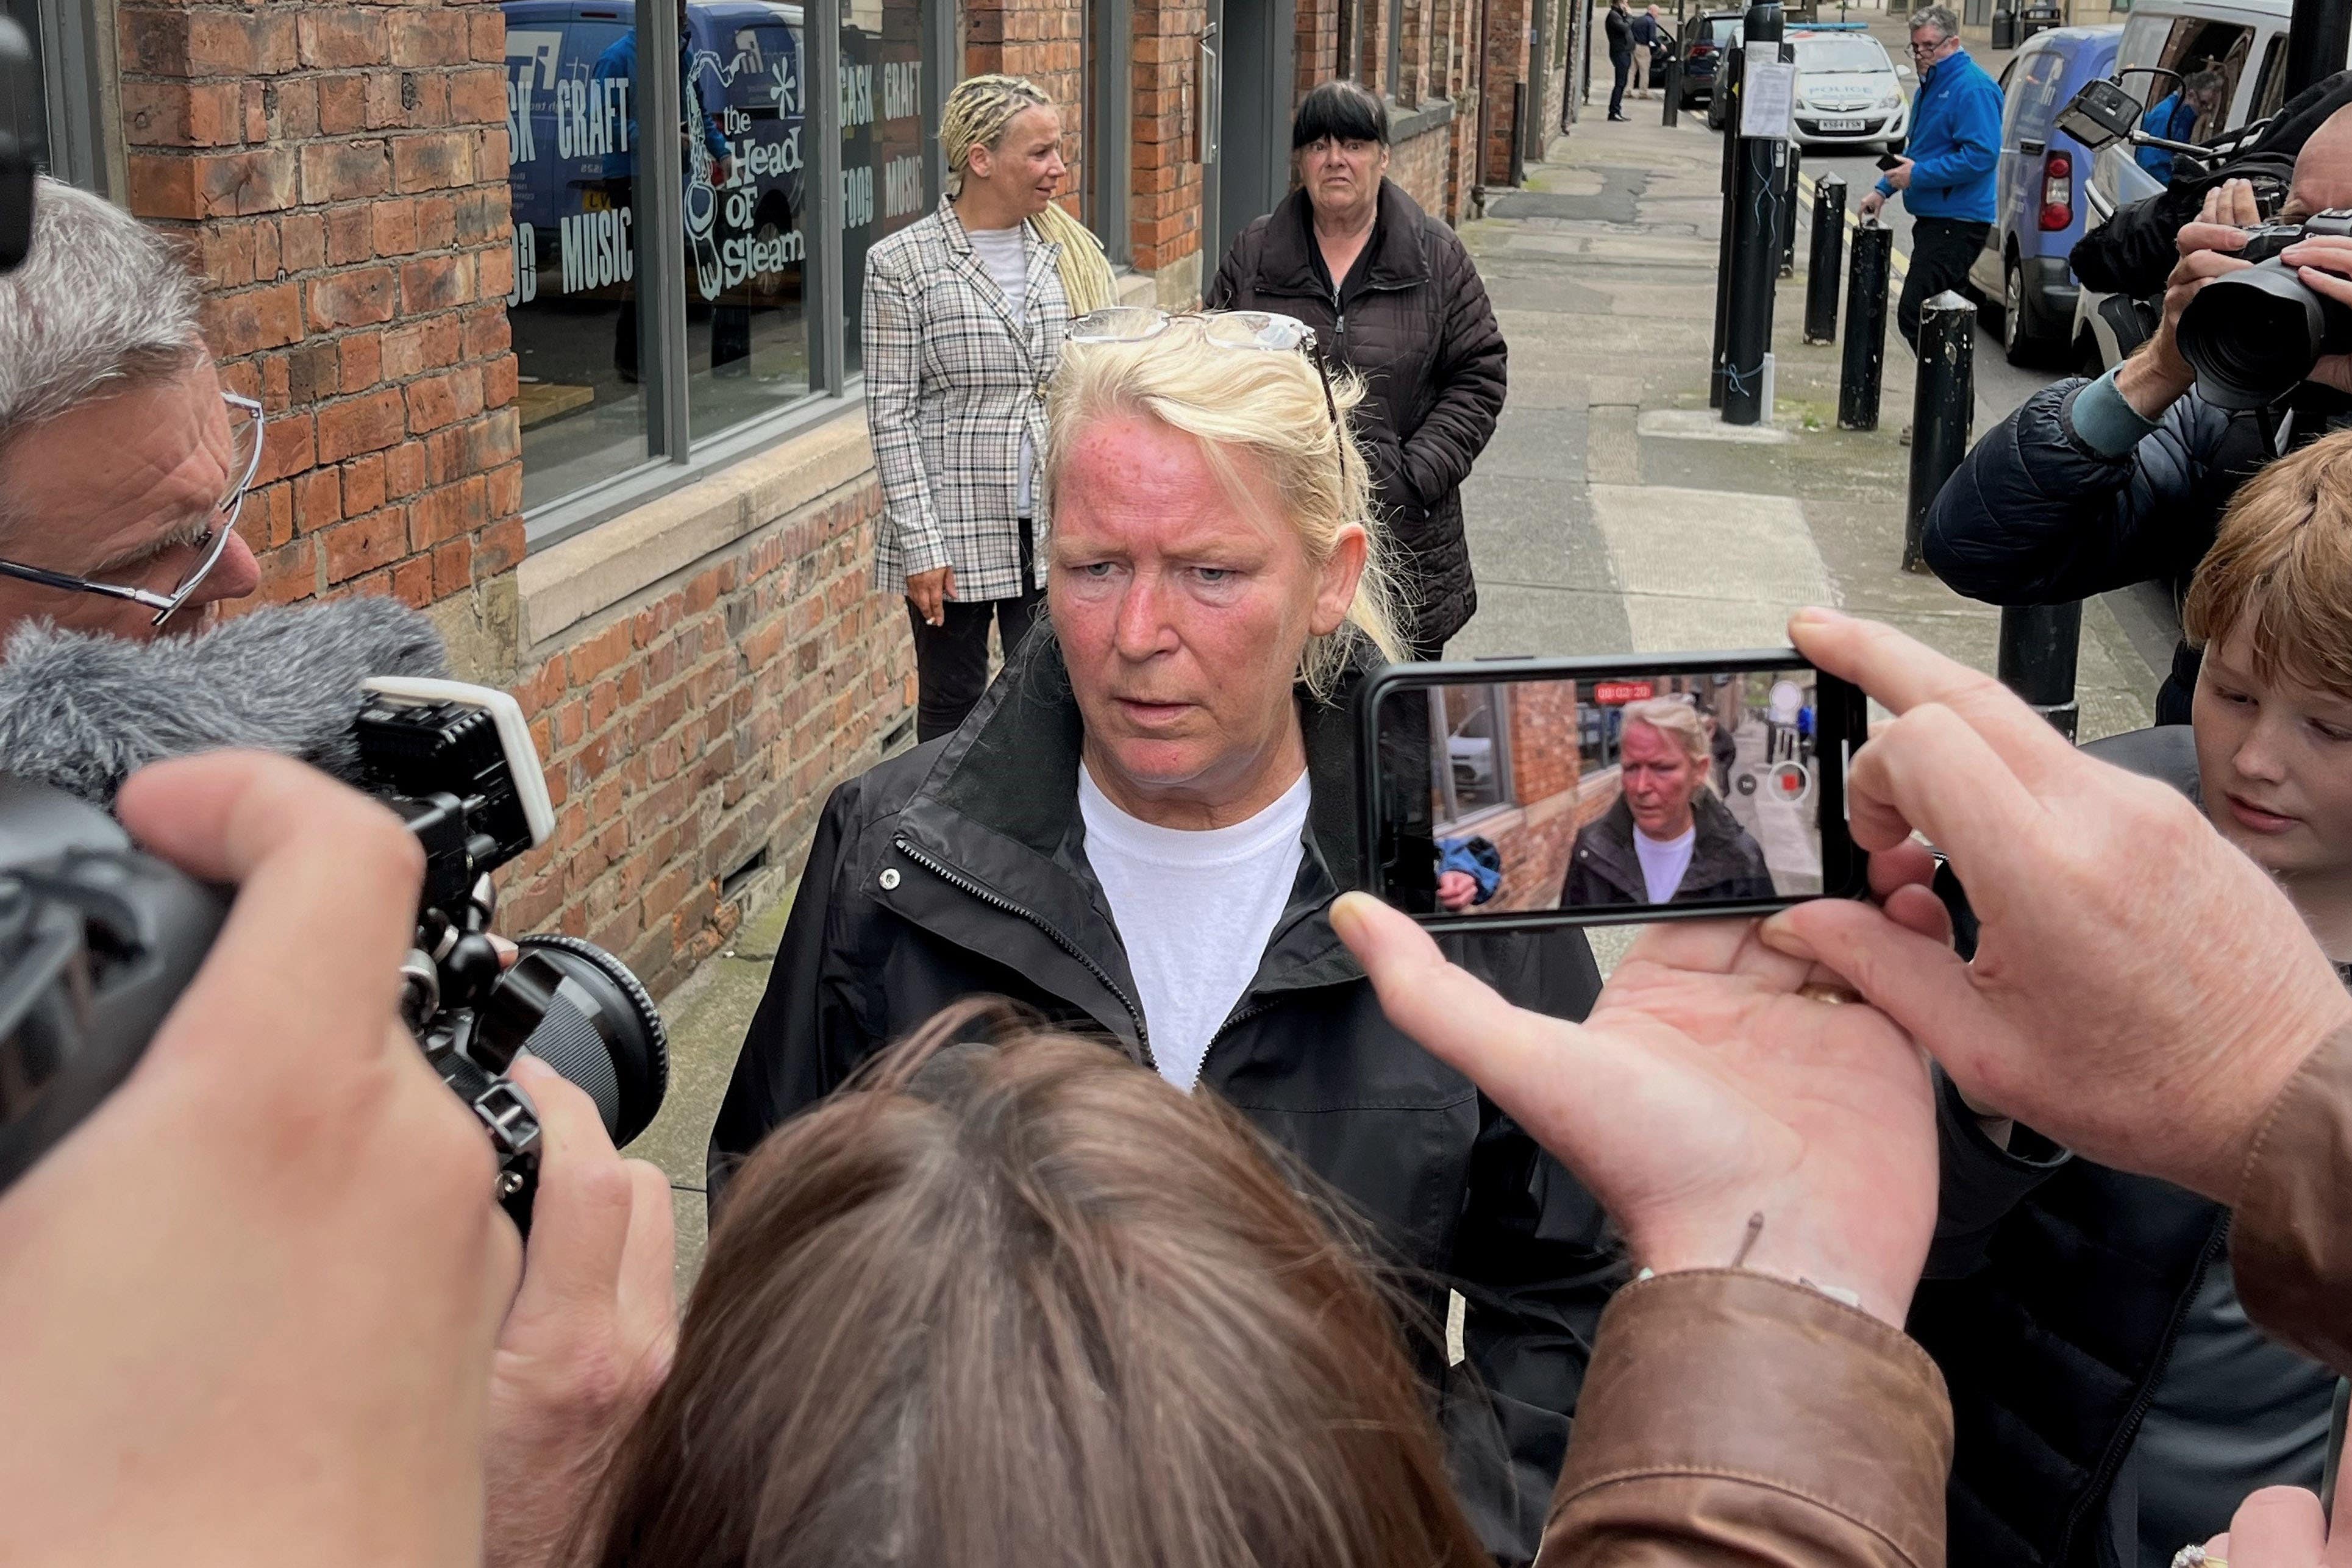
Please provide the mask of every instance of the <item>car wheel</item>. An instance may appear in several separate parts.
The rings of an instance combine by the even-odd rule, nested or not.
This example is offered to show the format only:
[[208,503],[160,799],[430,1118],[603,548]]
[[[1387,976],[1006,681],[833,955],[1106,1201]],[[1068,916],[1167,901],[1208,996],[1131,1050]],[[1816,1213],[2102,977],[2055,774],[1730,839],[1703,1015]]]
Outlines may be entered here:
[[2048,334],[2024,287],[2021,263],[2012,255],[2004,265],[2001,337],[2005,358],[2012,364],[2030,368],[2038,365],[2048,349]]

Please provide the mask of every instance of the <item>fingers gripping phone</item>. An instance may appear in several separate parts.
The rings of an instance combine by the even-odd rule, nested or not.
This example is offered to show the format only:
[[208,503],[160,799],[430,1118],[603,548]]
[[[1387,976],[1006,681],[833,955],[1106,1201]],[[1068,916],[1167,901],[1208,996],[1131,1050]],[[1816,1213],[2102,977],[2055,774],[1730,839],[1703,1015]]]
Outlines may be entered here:
[[1892,170],[1901,165],[1906,161],[1902,157],[1891,153],[1881,155],[1876,161],[1876,166],[1883,171]]
[[1866,735],[1866,702],[1860,690],[1784,650],[1391,666],[1370,678],[1360,692],[1355,718],[1367,890],[1435,928],[1532,928],[1765,913],[1815,897],[1861,897],[1866,889],[1866,858],[1853,844],[1845,820],[1845,763]]

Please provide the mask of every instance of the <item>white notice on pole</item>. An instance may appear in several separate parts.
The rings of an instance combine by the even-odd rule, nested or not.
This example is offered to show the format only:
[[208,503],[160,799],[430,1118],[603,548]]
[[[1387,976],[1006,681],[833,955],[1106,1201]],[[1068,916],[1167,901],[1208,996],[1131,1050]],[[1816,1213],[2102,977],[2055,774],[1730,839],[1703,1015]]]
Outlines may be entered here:
[[1739,90],[1742,107],[1740,132],[1746,137],[1787,140],[1791,134],[1797,68],[1792,62],[1753,62],[1746,63]]

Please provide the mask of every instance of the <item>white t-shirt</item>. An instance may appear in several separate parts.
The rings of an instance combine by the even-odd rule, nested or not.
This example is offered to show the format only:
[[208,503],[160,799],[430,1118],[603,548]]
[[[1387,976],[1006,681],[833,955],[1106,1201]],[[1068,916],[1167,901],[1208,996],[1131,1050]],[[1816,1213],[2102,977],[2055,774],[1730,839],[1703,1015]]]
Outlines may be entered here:
[[1643,874],[1649,902],[1662,904],[1671,901],[1689,867],[1694,853],[1696,824],[1673,840],[1654,840],[1636,825],[1633,835],[1634,846]]
[[1077,790],[1087,859],[1107,897],[1139,993],[1152,1055],[1163,1078],[1188,1093],[1196,1085],[1210,1040],[1246,990],[1294,888],[1303,856],[1311,786],[1305,772],[1285,795],[1254,816],[1227,827],[1204,830],[1171,829],[1139,820],[1113,805],[1082,766]]
[[[1025,250],[1023,226],[1005,229],[967,229],[973,248],[1008,300],[1015,321],[1025,331]],[[1020,452],[1017,510],[1020,516],[1029,516],[1032,510],[1033,445],[1024,434]]]

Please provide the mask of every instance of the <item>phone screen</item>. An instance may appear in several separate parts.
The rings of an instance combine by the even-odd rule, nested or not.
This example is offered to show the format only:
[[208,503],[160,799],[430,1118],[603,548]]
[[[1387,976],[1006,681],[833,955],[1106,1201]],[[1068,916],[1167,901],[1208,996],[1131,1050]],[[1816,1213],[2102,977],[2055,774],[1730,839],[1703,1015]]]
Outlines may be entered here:
[[1761,911],[1818,896],[1860,896],[1865,866],[1845,828],[1843,766],[1866,730],[1861,693],[1786,652],[1391,667],[1367,688],[1359,714],[1359,753],[1366,787],[1365,848],[1371,892],[1431,922],[1594,923]]

